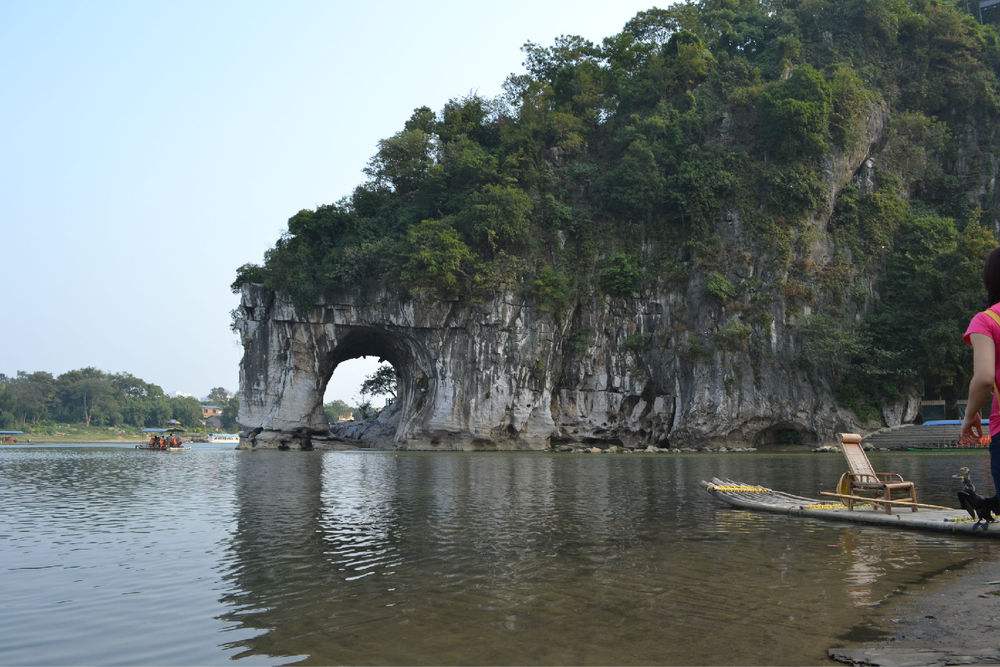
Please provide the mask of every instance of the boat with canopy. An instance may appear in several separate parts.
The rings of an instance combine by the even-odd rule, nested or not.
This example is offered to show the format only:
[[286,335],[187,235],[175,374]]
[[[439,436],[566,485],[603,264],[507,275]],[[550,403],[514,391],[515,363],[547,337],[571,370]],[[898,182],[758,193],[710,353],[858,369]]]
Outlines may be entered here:
[[142,429],[143,433],[148,435],[148,440],[144,443],[137,444],[135,448],[156,451],[183,451],[184,447],[181,437],[184,429],[177,425],[172,425],[166,428],[146,428]]

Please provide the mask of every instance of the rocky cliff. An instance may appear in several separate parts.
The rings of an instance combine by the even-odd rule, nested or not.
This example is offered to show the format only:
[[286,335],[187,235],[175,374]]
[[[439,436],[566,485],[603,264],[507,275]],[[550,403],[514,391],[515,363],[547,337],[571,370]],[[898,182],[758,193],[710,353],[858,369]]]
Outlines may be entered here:
[[[468,97],[449,101],[440,112],[417,107],[398,133],[380,141],[362,183],[337,203],[298,212],[261,263],[241,266],[234,284],[242,299],[235,322],[246,348],[241,370],[242,446],[308,446],[333,436],[397,448],[530,448],[605,445],[678,447],[821,442],[843,429],[872,429],[911,420],[921,393],[953,400],[962,392],[970,364],[958,334],[982,300],[980,269],[1000,223],[996,120],[1000,113],[1000,37],[951,3],[795,2],[693,0],[639,14],[601,44],[566,35],[549,47],[525,45],[525,73],[510,77],[499,99]],[[320,402],[336,364],[361,355],[378,355],[395,365],[400,384],[397,399],[376,421],[327,429]]]
[[[838,408],[829,388],[800,367],[794,329],[787,326],[797,318],[777,295],[771,305],[771,331],[766,348],[744,349],[709,344],[725,324],[726,311],[704,294],[704,274],[694,274],[681,290],[630,298],[596,296],[576,302],[566,313],[548,313],[529,298],[508,292],[481,303],[412,296],[389,288],[345,290],[308,309],[296,308],[289,300],[258,285],[243,285],[237,324],[246,350],[240,371],[242,442],[243,447],[290,446],[308,448],[313,441],[331,438],[322,409],[323,393],[338,362],[372,354],[391,362],[399,375],[398,398],[377,422],[341,428],[340,436],[365,441],[374,446],[410,449],[547,449],[564,443],[668,447],[813,443],[830,439],[836,431],[857,428],[855,416]],[[862,183],[876,166],[871,152],[883,139],[885,109],[871,108],[866,138],[852,154],[832,154],[825,166],[831,201],[812,222],[815,239],[809,251],[817,262],[830,261],[833,241],[825,231],[837,192],[853,178]],[[743,245],[738,216],[731,212],[719,223],[734,251]],[[911,397],[886,410],[887,423],[913,418],[916,401]],[[743,269],[750,278],[758,268],[752,260]]]

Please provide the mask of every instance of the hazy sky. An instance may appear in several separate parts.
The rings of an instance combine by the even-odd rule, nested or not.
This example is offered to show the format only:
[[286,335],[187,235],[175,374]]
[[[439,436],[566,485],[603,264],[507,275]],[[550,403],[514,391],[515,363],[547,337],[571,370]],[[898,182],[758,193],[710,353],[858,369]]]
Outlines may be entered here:
[[[90,365],[110,371],[128,371],[170,390],[202,395],[217,384],[235,390],[241,349],[228,324],[237,299],[229,290],[236,266],[261,259],[296,211],[336,200],[353,189],[378,140],[397,132],[414,107],[426,104],[437,110],[449,99],[470,93],[495,96],[508,73],[521,70],[521,45],[527,40],[546,43],[565,32],[598,39],[620,30],[626,20],[652,2],[585,0],[480,2],[57,2],[5,0],[0,6],[0,243],[3,267],[0,276],[0,373],[45,369],[55,373]],[[353,399],[360,379],[376,365],[371,358],[339,369],[326,396]]]

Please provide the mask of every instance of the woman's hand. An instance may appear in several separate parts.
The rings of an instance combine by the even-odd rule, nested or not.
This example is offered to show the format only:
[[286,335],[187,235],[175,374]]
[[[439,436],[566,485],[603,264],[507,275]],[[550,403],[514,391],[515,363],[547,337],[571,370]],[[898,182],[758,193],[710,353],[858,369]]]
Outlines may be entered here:
[[984,437],[981,420],[977,412],[971,422],[968,414],[963,422],[959,439],[959,443],[965,445],[974,445],[982,442]]
[[961,444],[967,445],[984,444],[989,439],[983,433],[980,411],[986,406],[990,404],[995,380],[995,346],[991,337],[980,333],[972,333],[970,339],[973,349],[974,368],[969,387],[969,394],[959,440]]

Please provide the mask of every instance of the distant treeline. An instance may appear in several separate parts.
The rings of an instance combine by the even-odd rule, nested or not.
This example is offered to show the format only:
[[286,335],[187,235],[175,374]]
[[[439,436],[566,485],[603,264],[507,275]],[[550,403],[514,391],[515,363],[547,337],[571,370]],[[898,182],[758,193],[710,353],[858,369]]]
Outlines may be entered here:
[[[173,418],[188,428],[202,426],[202,404],[197,398],[182,396],[168,396],[160,386],[145,381],[128,373],[107,373],[91,366],[54,376],[44,371],[28,372],[20,371],[13,378],[0,373],[0,428],[49,421],[101,426],[159,427]],[[225,428],[233,427],[238,409],[238,400],[223,388],[214,388],[208,399],[223,409],[222,421]]]

